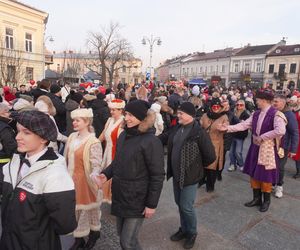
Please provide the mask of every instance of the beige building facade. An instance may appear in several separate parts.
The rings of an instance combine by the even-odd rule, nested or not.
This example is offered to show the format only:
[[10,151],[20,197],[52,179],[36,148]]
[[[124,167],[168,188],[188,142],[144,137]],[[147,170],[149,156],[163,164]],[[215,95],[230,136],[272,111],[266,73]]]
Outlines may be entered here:
[[0,83],[3,85],[20,86],[18,85],[28,83],[32,80],[37,81],[43,79],[44,75],[45,56],[44,55],[44,34],[49,15],[47,13],[17,1],[7,0],[0,0]]

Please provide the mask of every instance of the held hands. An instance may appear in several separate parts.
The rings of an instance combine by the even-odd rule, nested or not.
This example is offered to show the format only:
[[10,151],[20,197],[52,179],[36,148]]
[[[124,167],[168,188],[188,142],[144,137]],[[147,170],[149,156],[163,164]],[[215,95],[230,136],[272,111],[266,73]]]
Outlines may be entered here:
[[226,132],[228,129],[228,125],[224,123],[223,124],[219,124],[217,127],[218,130],[224,132]]
[[261,137],[259,136],[257,136],[253,135],[253,143],[257,145],[261,145],[262,141],[263,141]]
[[144,217],[146,218],[150,218],[154,215],[155,211],[155,209],[150,209],[152,208],[145,207],[144,211],[143,212]]
[[101,175],[92,175],[90,176],[93,181],[98,187],[100,189],[102,188],[103,184],[107,181],[107,177],[103,174],[99,174]]

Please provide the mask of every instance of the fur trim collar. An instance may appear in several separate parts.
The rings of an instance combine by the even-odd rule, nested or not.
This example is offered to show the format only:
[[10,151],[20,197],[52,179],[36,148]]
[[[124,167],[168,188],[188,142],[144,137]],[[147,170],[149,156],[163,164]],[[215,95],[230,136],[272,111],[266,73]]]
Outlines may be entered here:
[[148,110],[147,115],[147,117],[139,124],[138,129],[141,133],[146,133],[149,129],[153,127],[155,122],[156,116],[154,111],[150,110]]

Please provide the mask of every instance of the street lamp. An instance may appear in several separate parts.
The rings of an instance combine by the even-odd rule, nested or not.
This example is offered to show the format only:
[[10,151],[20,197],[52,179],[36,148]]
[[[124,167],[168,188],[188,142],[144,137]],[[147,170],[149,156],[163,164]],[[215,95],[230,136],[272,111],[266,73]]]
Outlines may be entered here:
[[150,61],[149,65],[150,69],[150,75],[151,77],[152,63],[152,57],[153,47],[155,44],[155,43],[159,46],[160,46],[162,42],[160,38],[160,37],[153,38],[153,35],[151,35],[151,38],[145,37],[143,37],[142,42],[143,45],[146,45],[148,43],[150,46]]

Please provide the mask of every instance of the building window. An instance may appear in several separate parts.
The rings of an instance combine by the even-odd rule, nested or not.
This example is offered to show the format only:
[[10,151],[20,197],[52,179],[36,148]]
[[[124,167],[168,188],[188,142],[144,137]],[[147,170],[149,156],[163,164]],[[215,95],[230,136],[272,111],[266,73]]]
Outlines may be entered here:
[[244,71],[245,69],[245,73],[250,73],[250,63],[245,63],[244,68],[245,66]]
[[219,67],[220,66],[216,65],[216,74],[218,74]]
[[199,70],[200,72],[201,74],[203,69],[201,66]]
[[122,85],[123,84],[127,83],[126,82],[126,79],[125,78],[121,78]]
[[26,52],[32,52],[32,35],[28,33],[26,33],[25,36],[25,48]]
[[295,74],[296,72],[296,63],[294,63],[290,65],[290,73],[291,73]]
[[269,74],[275,73],[274,72],[274,64],[270,64],[269,67]]
[[127,66],[123,65],[122,70],[123,73],[126,73],[126,67]]
[[256,67],[256,72],[262,72],[262,66],[260,65],[263,65],[259,62],[257,62]]
[[26,67],[26,72],[25,79],[28,81],[33,80],[33,68],[31,67]]
[[280,78],[284,78],[285,72],[285,66],[287,65],[283,64],[280,64],[279,67],[278,75]]
[[222,73],[225,73],[225,65],[222,65]]
[[189,68],[186,69],[187,73],[186,71],[187,77],[189,74]]
[[9,49],[14,49],[13,33],[13,29],[9,28],[6,28],[6,48]]
[[214,71],[214,67],[212,66],[210,66],[210,72],[212,73]]
[[239,65],[240,64],[236,63],[234,65],[234,72],[237,73],[239,72]]
[[300,48],[298,47],[294,49],[294,52],[300,52]]
[[14,82],[15,80],[16,71],[16,67],[11,65],[8,65],[7,68],[7,74],[8,72],[7,77],[9,82]]
[[57,64],[57,71],[59,74],[60,70],[60,64]]

